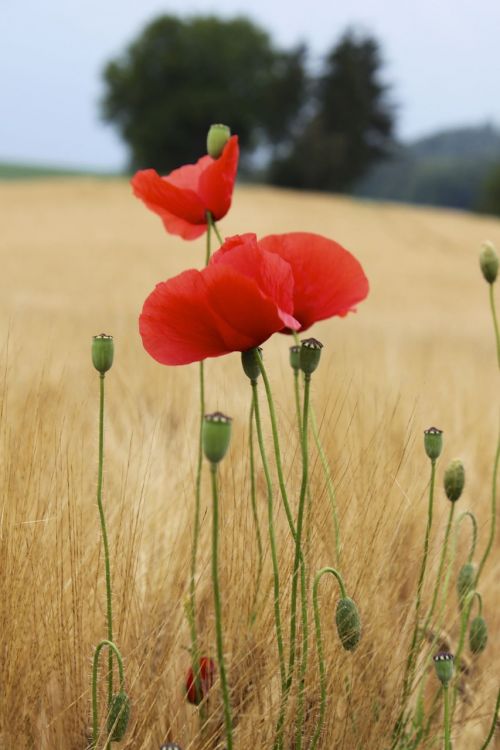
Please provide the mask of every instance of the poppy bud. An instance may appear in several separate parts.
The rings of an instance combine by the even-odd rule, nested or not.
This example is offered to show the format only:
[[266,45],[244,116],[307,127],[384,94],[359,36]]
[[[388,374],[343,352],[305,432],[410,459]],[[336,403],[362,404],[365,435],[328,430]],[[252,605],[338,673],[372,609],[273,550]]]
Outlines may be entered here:
[[92,361],[96,370],[103,374],[110,369],[113,363],[114,351],[114,346],[113,337],[104,333],[102,333],[93,337],[92,346]]
[[209,129],[207,136],[207,152],[212,158],[216,159],[220,157],[226,144],[231,136],[231,132],[229,127],[223,124],[213,124]]
[[301,345],[295,345],[290,347],[289,351],[290,359],[290,365],[294,371],[300,370],[300,357]]
[[205,457],[213,464],[220,462],[226,453],[229,445],[231,434],[231,425],[232,419],[218,411],[213,413],[205,415],[203,423],[202,434],[202,440]]
[[443,431],[435,427],[431,427],[424,431],[424,447],[427,455],[431,460],[435,460],[440,456],[442,449],[442,444],[443,442],[442,437]]
[[247,350],[241,353],[241,359],[244,372],[252,382],[257,380],[260,374],[260,371],[257,354],[262,355],[262,347],[258,347]]
[[307,375],[311,375],[318,367],[321,355],[321,349],[323,348],[323,344],[313,337],[302,341],[302,345],[300,351],[300,369]]
[[182,749],[178,744],[171,742],[169,742],[161,746],[160,750],[182,750]]
[[482,248],[479,259],[481,270],[485,279],[488,283],[492,284],[496,281],[498,273],[499,261],[495,247],[492,242],[487,241],[482,244]]
[[467,595],[474,590],[475,576],[476,574],[475,565],[469,561],[462,566],[459,572],[457,580],[457,590],[460,607],[462,607]]
[[201,694],[197,693],[195,676],[192,666],[188,671],[186,678],[186,696],[188,701],[194,705],[199,705],[206,696],[213,684],[215,679],[216,668],[213,659],[206,657],[201,657],[199,664],[199,682]]
[[447,498],[452,502],[457,501],[460,497],[464,488],[465,478],[465,472],[463,462],[459,459],[455,459],[450,463],[445,472],[444,479],[444,487]]
[[345,650],[352,651],[356,648],[361,636],[361,626],[359,614],[357,607],[353,600],[348,597],[344,597],[338,601],[336,609],[336,624],[339,637]]
[[454,656],[448,652],[441,652],[433,657],[436,673],[443,686],[447,687],[453,676],[454,666]]
[[479,615],[471,621],[469,633],[469,644],[471,652],[475,654],[479,654],[485,649],[488,638],[488,632],[486,622],[483,617]]
[[130,716],[130,701],[127,694],[122,690],[118,693],[113,695],[107,721],[107,725],[108,731],[111,735],[110,740],[117,742],[122,740],[126,732]]

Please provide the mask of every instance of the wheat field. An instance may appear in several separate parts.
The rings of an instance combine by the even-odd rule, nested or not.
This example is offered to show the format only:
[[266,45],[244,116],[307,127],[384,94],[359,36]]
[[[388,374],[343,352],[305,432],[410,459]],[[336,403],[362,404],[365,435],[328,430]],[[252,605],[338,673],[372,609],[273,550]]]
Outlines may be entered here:
[[[190,644],[184,608],[187,597],[198,422],[197,365],[170,369],[156,364],[142,349],[136,322],[144,299],[157,282],[204,261],[204,239],[189,243],[165,234],[160,221],[133,198],[127,182],[84,179],[0,184],[1,437],[0,584],[0,750],[83,750],[89,746],[91,660],[94,646],[106,634],[102,552],[96,501],[98,377],[90,361],[91,336],[104,331],[115,336],[115,364],[106,379],[106,453],[104,498],[110,533],[116,640],[123,653],[132,708],[131,726],[120,748],[156,750],[168,739],[186,750],[222,748],[222,712],[216,683],[209,700],[209,723],[202,738],[196,713],[183,694]],[[310,332],[326,345],[311,395],[335,481],[343,544],[340,569],[362,616],[363,638],[354,655],[341,650],[333,619],[338,592],[329,580],[321,584],[321,613],[327,660],[329,705],[321,749],[384,750],[390,743],[413,623],[414,599],[426,521],[429,464],[423,450],[423,430],[433,424],[444,430],[444,452],[438,463],[436,509],[424,601],[428,606],[449,506],[442,490],[442,474],[450,458],[461,457],[466,466],[466,486],[456,510],[477,513],[480,557],[486,544],[490,521],[491,477],[498,425],[498,373],[486,285],[477,266],[480,243],[487,238],[500,245],[500,221],[449,211],[358,202],[344,198],[238,185],[231,213],[220,223],[222,234],[314,231],[338,240],[361,260],[372,290],[356,314],[319,324]],[[237,355],[207,361],[207,408],[233,415],[233,441],[221,471],[221,580],[226,654],[235,720],[237,750],[270,749],[279,705],[279,684],[273,622],[271,561],[267,542],[263,578],[255,592],[257,549],[250,503],[247,443],[250,390]],[[497,542],[482,576],[481,589],[490,636],[486,652],[467,658],[453,727],[454,750],[479,750],[490,725],[500,676],[500,570]],[[301,475],[287,337],[277,335],[264,345],[264,354],[275,392],[291,501],[295,504]],[[311,446],[312,492],[307,524],[309,571],[334,563],[333,528],[321,465]],[[210,498],[205,474],[198,588],[199,628],[203,654],[215,654],[214,621],[210,574]],[[454,580],[468,550],[468,528],[463,523],[452,570],[441,639],[455,649],[459,620]],[[283,618],[286,623],[294,548],[276,491],[278,539],[283,592]],[[319,703],[318,670],[313,639],[306,683],[306,737],[311,735]],[[439,711],[424,748],[443,747]],[[265,486],[258,475],[259,522],[266,538]],[[431,671],[424,694],[429,707],[438,682]],[[286,747],[293,748],[293,703]],[[254,595],[258,603],[256,620],[249,622]]]

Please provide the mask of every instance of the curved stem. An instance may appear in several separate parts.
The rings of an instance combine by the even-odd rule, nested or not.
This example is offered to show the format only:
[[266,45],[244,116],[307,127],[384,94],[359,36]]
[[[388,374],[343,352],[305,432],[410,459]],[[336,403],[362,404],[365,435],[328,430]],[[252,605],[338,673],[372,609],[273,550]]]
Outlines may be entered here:
[[[93,746],[95,749],[97,743],[99,727],[98,716],[98,693],[97,689],[98,665],[100,653],[103,647],[108,646],[110,653],[115,653],[118,664],[120,684],[120,690],[124,691],[124,670],[122,657],[120,652],[114,643],[104,638],[97,646],[94,653],[92,675],[92,704],[93,726]],[[107,742],[106,747],[109,747]]]
[[331,511],[334,525],[336,558],[337,564],[340,562],[341,547],[340,538],[340,529],[337,509],[336,496],[330,466],[321,442],[314,409],[311,406],[310,415],[310,421],[316,448],[318,452],[326,480],[327,493],[329,498]]
[[[224,241],[220,233],[216,223],[210,211],[207,211],[207,221],[209,229],[211,227],[216,235],[217,238],[221,246],[224,242]],[[208,259],[207,262],[208,264]]]
[[256,580],[254,600],[252,607],[251,621],[255,616],[255,610],[256,602],[260,586],[260,582],[263,566],[263,549],[261,532],[257,507],[256,492],[255,469],[254,442],[253,429],[255,409],[253,391],[252,396],[249,423],[249,447],[250,469],[250,490],[252,511],[256,532],[258,555],[258,566]]
[[[304,571],[304,561],[301,566],[301,549],[305,502],[308,488],[308,435],[310,388],[311,375],[306,374],[304,381],[304,399],[302,429],[302,476],[297,519],[297,531],[295,543],[295,553],[292,583],[290,631],[290,663],[294,661],[296,644],[296,605],[299,571],[300,566]],[[302,750],[302,731],[304,707],[304,687],[308,653],[308,634],[307,601],[306,592],[302,591],[301,602],[302,630],[302,646],[296,729],[296,750]]]
[[478,571],[476,576],[475,583],[476,587],[485,564],[491,552],[495,537],[496,529],[496,515],[497,493],[497,482],[500,459],[500,428],[499,431],[496,452],[494,463],[492,481],[491,517],[490,532],[487,546],[478,567]]
[[329,573],[335,576],[339,584],[342,598],[346,598],[346,593],[344,584],[340,573],[335,569],[331,567],[325,567],[318,571],[315,576],[313,586],[313,602],[315,626],[317,651],[320,675],[320,711],[310,750],[315,750],[322,730],[326,708],[326,673],[323,647],[321,629],[321,624],[318,601],[318,586],[321,578],[324,574]]
[[489,297],[493,323],[495,335],[496,345],[497,359],[499,370],[500,368],[500,334],[496,311],[494,295],[494,285],[489,283]]
[[212,492],[212,506],[213,510],[212,533],[212,579],[214,598],[215,620],[217,651],[223,703],[227,750],[232,750],[233,746],[232,731],[232,720],[229,691],[225,666],[223,644],[222,611],[220,597],[220,589],[218,573],[218,530],[219,526],[218,503],[217,476],[217,463],[211,463],[210,465]]
[[492,739],[494,735],[496,730],[498,717],[500,706],[500,690],[498,690],[497,697],[493,717],[490,729],[485,741],[479,750],[486,750]]
[[457,520],[455,527],[455,544],[458,537],[461,522],[465,517],[469,517],[471,519],[472,527],[472,537],[471,544],[467,560],[468,563],[471,563],[476,548],[477,540],[477,522],[474,514],[470,511],[466,511],[461,514]]
[[[107,637],[109,642],[113,642],[112,607],[112,596],[111,577],[109,544],[105,517],[102,499],[103,475],[104,449],[104,381],[105,375],[101,372],[100,377],[99,432],[97,499],[104,551],[105,573],[107,605]],[[113,693],[113,653],[110,649],[108,657],[108,706],[112,705],[111,704]]]
[[441,553],[439,566],[431,606],[424,627],[424,634],[427,629],[435,610],[444,566],[447,555],[449,538],[452,525],[455,507],[455,502],[451,502],[450,505],[451,505]]
[[280,604],[280,592],[279,569],[274,526],[273,493],[272,483],[265,448],[262,430],[258,397],[257,381],[251,381],[252,389],[252,397],[258,441],[265,478],[267,488],[268,510],[268,525],[273,571],[274,599],[274,608],[276,635],[278,650],[282,698],[285,691],[286,678]]

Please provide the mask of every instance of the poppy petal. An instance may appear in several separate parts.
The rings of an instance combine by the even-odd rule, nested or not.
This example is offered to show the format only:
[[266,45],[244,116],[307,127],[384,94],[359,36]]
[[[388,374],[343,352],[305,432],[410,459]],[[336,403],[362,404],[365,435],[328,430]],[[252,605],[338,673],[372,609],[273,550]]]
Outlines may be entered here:
[[205,167],[200,175],[197,191],[201,199],[216,220],[223,218],[227,213],[231,205],[233,191],[238,165],[239,155],[238,136],[232,136],[227,142],[221,155],[218,159],[205,158],[212,162]]
[[350,252],[334,241],[312,233],[297,232],[279,235],[270,235],[259,241],[259,247],[268,252],[275,253],[291,265],[294,278],[294,302],[293,315],[301,322],[301,330],[305,330],[315,322],[334,316],[344,316],[368,295],[369,287],[368,281],[359,262]]

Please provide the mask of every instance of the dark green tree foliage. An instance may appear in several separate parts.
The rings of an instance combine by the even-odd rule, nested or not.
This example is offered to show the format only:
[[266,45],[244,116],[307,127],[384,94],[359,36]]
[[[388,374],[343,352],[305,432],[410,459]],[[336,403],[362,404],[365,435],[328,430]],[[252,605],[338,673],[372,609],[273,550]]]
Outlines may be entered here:
[[478,203],[478,207],[481,212],[490,214],[500,216],[500,162],[498,162],[489,172],[481,188],[480,195]]
[[346,191],[364,174],[371,164],[385,155],[392,143],[393,125],[393,111],[387,100],[387,88],[379,79],[381,60],[378,44],[373,38],[358,38],[353,32],[347,32],[326,58],[323,71],[315,86],[315,100],[312,112],[295,141],[288,155],[275,161],[271,168],[271,180],[277,184],[309,189]]
[[305,50],[301,47],[288,52],[277,50],[273,45],[268,34],[246,19],[223,20],[212,17],[198,17],[182,19],[172,16],[163,16],[149,24],[121,57],[108,63],[104,72],[106,91],[102,104],[104,119],[115,124],[131,150],[131,168],[153,167],[163,174],[181,164],[195,161],[205,151],[205,137],[208,126],[214,122],[226,123],[238,134],[243,151],[249,151],[260,143],[275,144],[286,142],[302,104],[305,84],[304,60]]

